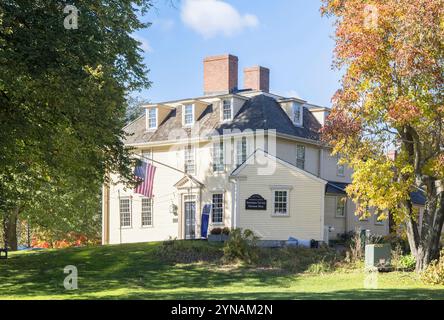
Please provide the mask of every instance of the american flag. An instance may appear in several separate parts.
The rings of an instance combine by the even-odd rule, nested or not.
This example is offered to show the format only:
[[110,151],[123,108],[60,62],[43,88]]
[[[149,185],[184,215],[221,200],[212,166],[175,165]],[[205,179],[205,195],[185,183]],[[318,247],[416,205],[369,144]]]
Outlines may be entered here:
[[153,194],[153,184],[156,167],[148,163],[144,162],[140,162],[138,166],[135,169],[135,175],[138,180],[142,182],[135,188],[134,192],[145,196],[151,198]]

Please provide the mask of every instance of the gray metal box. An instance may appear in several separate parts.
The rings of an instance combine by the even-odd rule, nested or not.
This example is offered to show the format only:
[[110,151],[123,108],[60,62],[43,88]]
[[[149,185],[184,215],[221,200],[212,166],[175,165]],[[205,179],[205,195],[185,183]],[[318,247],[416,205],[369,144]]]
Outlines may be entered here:
[[371,244],[365,246],[365,268],[378,267],[389,267],[391,263],[391,248],[390,244]]

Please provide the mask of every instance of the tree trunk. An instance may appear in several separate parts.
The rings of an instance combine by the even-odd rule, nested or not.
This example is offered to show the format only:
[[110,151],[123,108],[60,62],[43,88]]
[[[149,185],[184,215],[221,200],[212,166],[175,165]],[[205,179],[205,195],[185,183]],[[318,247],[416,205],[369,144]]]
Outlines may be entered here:
[[419,272],[423,271],[431,261],[439,258],[439,254],[440,238],[444,221],[444,199],[442,191],[438,191],[434,188],[432,188],[434,192],[429,192],[427,195],[426,204],[425,206],[420,230],[418,229],[418,225],[413,217],[413,213],[412,210],[407,224],[407,234],[411,250],[416,259],[416,271]]
[[17,251],[18,247],[17,226],[18,216],[21,208],[17,208],[12,210],[7,214],[6,215],[4,223],[5,239],[5,246],[11,251]]

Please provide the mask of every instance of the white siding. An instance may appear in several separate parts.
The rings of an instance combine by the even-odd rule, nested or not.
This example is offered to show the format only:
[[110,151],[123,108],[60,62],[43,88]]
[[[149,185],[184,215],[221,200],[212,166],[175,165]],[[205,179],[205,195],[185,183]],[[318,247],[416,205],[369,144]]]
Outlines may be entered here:
[[[337,196],[327,195],[325,197],[325,225],[333,227],[334,229],[329,236],[330,239],[337,239],[339,234],[344,234],[346,231],[346,217],[348,216],[342,217],[337,217],[336,214]],[[348,212],[346,209],[346,216]]]
[[309,172],[314,175],[319,176],[319,150],[318,148],[308,144],[300,143],[280,138],[277,138],[276,147],[276,156],[281,159],[296,166],[296,146],[301,145],[305,146],[305,170]]
[[[257,166],[253,165],[248,165],[241,171],[240,176],[245,177],[239,179],[239,223],[239,227],[251,229],[256,233],[264,240],[286,240],[291,236],[299,239],[312,240],[310,239],[322,240],[323,236],[323,218],[324,192],[325,186],[322,182],[315,180],[300,172],[278,163],[274,175],[258,175]],[[289,213],[289,217],[278,217],[272,216],[273,208],[273,192],[272,187],[278,185],[291,186],[290,194]],[[245,200],[254,194],[259,194],[267,200],[267,211],[245,210]],[[264,160],[260,160],[262,164]]]
[[[153,194],[153,227],[141,227],[141,196],[133,193],[132,189],[125,189],[121,183],[110,187],[110,244],[121,243],[160,241],[172,238],[183,238],[183,209],[182,196],[188,193],[188,189],[179,189],[174,186],[185,175],[159,164],[154,163],[156,170]],[[216,225],[220,227],[231,227],[232,197],[232,186],[229,182],[228,176],[234,168],[234,164],[228,164],[226,172],[213,174],[211,151],[212,143],[202,143],[196,146],[196,173],[195,178],[205,185],[201,190],[196,189],[190,190],[196,197],[196,235],[200,236],[200,215],[204,204],[212,204],[212,193],[224,193],[224,223]],[[183,171],[184,168],[184,151],[183,146],[163,147],[153,148],[153,159]],[[119,195],[123,197],[132,197],[132,228],[120,228],[119,217]],[[169,208],[173,204],[178,207],[178,215],[174,216]],[[115,175],[112,180],[118,181]]]
[[[155,180],[153,192],[154,196],[153,201],[153,227],[142,227],[141,222],[141,196],[133,193],[131,189],[124,188],[124,186],[120,184],[111,187],[110,194],[110,243],[124,243],[167,240],[170,237],[178,237],[178,223],[173,222],[174,215],[170,212],[170,205],[173,203],[177,204],[177,191],[172,185],[183,177],[180,173],[159,165],[155,164],[156,168]],[[119,193],[121,197],[131,197],[132,219],[132,227],[120,229],[119,216]],[[176,151],[169,152],[166,148],[153,150],[153,159],[177,167],[177,158],[172,156]],[[115,182],[118,177],[114,177]]]
[[324,149],[322,153],[323,154],[322,159],[322,171],[321,178],[330,181],[349,183],[353,180],[351,180],[352,171],[349,167],[345,167],[344,175],[342,176],[337,174],[337,167],[338,163],[337,161],[337,157],[331,155],[331,149]]

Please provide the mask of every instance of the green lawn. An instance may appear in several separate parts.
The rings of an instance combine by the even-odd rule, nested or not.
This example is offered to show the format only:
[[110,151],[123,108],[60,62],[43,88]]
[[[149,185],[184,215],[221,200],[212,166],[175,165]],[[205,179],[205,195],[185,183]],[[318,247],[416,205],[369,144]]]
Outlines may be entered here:
[[[259,268],[253,269],[240,266],[225,266],[208,262],[182,264],[168,263],[156,253],[161,244],[153,243],[67,249],[12,253],[9,260],[0,260],[0,299],[444,299],[444,286],[427,286],[421,283],[414,274],[395,272],[378,275],[378,289],[364,289],[364,273],[358,270],[350,271],[337,271],[323,275],[309,274],[305,272],[285,272],[271,268]],[[63,268],[67,265],[75,265],[79,272],[79,290],[68,291],[63,288]],[[210,246],[204,242],[187,242],[186,246],[191,246],[205,250],[221,251],[217,245]]]

